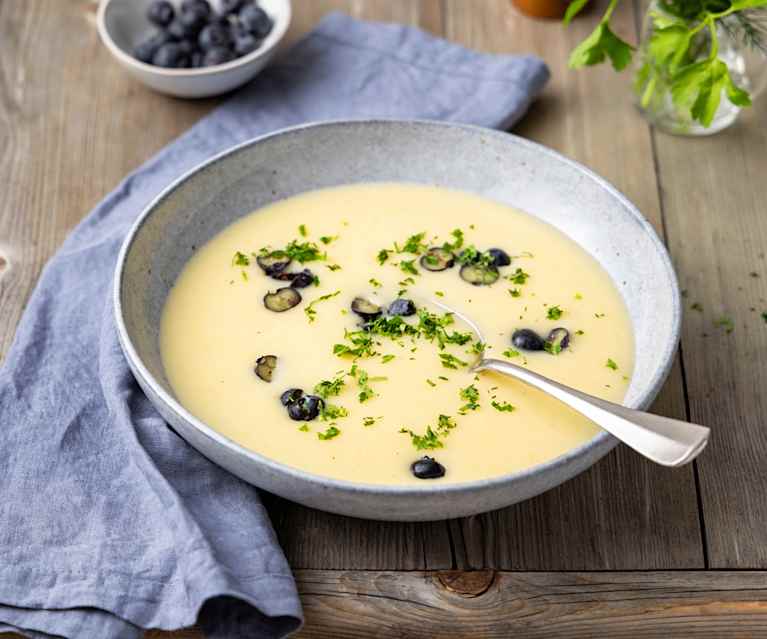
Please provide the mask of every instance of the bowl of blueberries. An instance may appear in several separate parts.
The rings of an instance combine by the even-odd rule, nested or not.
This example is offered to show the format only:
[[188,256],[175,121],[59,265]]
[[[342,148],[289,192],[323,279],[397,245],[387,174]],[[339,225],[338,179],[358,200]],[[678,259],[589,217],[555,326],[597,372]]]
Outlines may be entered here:
[[103,42],[119,63],[138,79],[154,90],[179,97],[193,98],[208,97],[227,92],[252,79],[272,58],[290,23],[291,15],[291,0],[101,0],[97,16],[98,31]]

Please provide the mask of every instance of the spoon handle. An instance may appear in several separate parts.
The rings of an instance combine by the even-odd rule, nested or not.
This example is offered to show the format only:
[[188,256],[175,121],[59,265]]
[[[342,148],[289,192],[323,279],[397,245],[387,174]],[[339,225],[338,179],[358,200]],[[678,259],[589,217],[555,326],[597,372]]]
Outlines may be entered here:
[[502,360],[492,359],[482,359],[473,367],[473,371],[490,370],[513,377],[545,392],[577,411],[648,459],[665,466],[676,467],[692,461],[706,446],[710,432],[709,428],[628,408],[587,394],[563,385],[527,369]]

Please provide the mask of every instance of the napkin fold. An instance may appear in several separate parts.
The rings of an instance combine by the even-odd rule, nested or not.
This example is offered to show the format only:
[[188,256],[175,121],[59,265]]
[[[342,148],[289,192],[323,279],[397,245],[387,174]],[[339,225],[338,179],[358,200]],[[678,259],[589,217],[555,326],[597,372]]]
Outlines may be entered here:
[[518,120],[549,77],[545,64],[532,56],[493,56],[476,53],[409,27],[360,21],[333,13],[269,69],[124,180],[75,229],[45,269],[28,305],[0,373],[0,632],[14,629],[29,637],[108,638],[134,639],[146,628],[176,629],[199,623],[207,636],[217,639],[281,637],[300,627],[302,613],[293,578],[256,489],[208,461],[169,429],[135,383],[119,348],[109,298],[116,255],[128,228],[148,202],[177,177],[218,152],[256,136],[307,121],[348,118],[431,118],[505,129]]

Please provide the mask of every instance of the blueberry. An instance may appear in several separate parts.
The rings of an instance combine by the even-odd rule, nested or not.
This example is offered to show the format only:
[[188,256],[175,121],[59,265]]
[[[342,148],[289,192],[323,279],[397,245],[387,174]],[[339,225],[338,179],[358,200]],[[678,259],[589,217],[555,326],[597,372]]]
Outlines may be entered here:
[[236,32],[234,36],[234,49],[238,56],[244,56],[256,50],[261,45],[262,40],[247,32],[241,33]]
[[545,342],[534,330],[524,328],[522,329],[515,330],[512,336],[512,345],[519,349],[530,351],[539,351],[544,349],[545,345]]
[[167,32],[174,40],[182,40],[195,37],[196,33],[195,31],[187,27],[178,17],[167,27]]
[[320,397],[312,395],[303,395],[298,399],[290,403],[287,407],[289,417],[296,421],[310,421],[316,418],[320,413],[324,405],[324,401]]
[[234,54],[229,48],[223,47],[214,47],[205,52],[203,60],[203,66],[213,66],[223,64],[232,60],[235,58]]
[[272,21],[264,10],[252,4],[247,4],[238,13],[240,23],[246,29],[254,35],[260,38],[265,38],[270,32],[272,28]]
[[150,22],[160,27],[165,27],[171,23],[175,15],[174,9],[171,3],[166,0],[156,0],[150,4],[147,11],[147,17]]
[[420,479],[432,479],[444,477],[446,471],[444,466],[443,466],[433,458],[425,456],[414,462],[411,466],[411,470],[414,476]]
[[215,47],[228,47],[230,43],[230,35],[228,29],[218,24],[207,24],[201,31],[198,37],[199,45],[205,52]]
[[199,68],[203,66],[204,56],[203,52],[197,50],[192,53],[191,58],[191,62],[190,66],[194,68]]
[[183,0],[181,3],[181,11],[198,10],[203,13],[207,16],[211,14],[211,6],[207,0]]
[[302,389],[296,388],[292,388],[283,392],[280,398],[281,403],[285,406],[287,406],[299,400],[304,394]]
[[493,259],[493,265],[497,267],[507,266],[511,264],[511,259],[509,255],[503,250],[498,248],[490,248],[487,252]]
[[178,41],[178,44],[182,51],[191,58],[192,54],[198,49],[194,41],[186,39]]
[[184,68],[189,67],[190,63],[189,55],[184,52],[182,47],[177,43],[170,42],[161,46],[154,55],[152,61],[153,65],[168,68]]
[[185,29],[187,34],[191,35],[195,35],[199,33],[201,29],[205,26],[208,20],[208,13],[199,5],[192,5],[186,9],[182,9],[181,13],[178,19]]
[[133,53],[136,58],[141,61],[147,63],[151,63],[154,55],[161,46],[172,41],[172,36],[165,32],[158,32],[147,39],[135,47]]
[[309,286],[314,283],[315,280],[314,275],[309,269],[305,269],[298,273],[294,274],[291,283],[291,287],[296,288],[304,288]]
[[398,298],[391,303],[388,308],[388,314],[394,316],[410,316],[416,314],[416,306],[412,300],[402,298]]
[[237,13],[240,9],[243,4],[243,0],[221,0],[220,7],[222,12],[226,15]]

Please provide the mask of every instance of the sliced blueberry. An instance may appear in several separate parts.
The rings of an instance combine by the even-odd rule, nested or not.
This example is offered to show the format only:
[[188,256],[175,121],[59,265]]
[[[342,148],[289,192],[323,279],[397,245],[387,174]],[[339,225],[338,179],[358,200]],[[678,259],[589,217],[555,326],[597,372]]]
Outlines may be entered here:
[[147,19],[152,23],[160,27],[165,27],[169,25],[175,16],[174,8],[171,3],[166,0],[154,0],[149,6],[147,10]]
[[167,68],[185,68],[190,66],[190,57],[178,43],[169,42],[161,46],[155,53],[152,59],[152,63],[156,66]]
[[566,328],[558,327],[551,330],[546,340],[545,347],[544,347],[546,351],[553,354],[557,354],[568,347],[570,339],[570,333]]
[[267,13],[259,7],[253,4],[248,4],[241,8],[238,15],[240,23],[251,33],[257,37],[264,38],[269,34],[272,28],[272,22]]
[[509,255],[503,250],[498,248],[490,248],[487,252],[493,259],[492,264],[496,267],[500,267],[507,266],[511,264],[511,259]]
[[430,271],[443,271],[454,266],[455,262],[455,255],[450,251],[441,247],[431,247],[420,259],[420,263],[423,268]]
[[378,305],[362,297],[357,297],[352,301],[351,310],[367,322],[374,320],[382,315],[382,308]]
[[257,376],[262,380],[266,382],[272,382],[272,377],[277,365],[277,357],[273,355],[260,356],[256,361],[256,365],[254,370]]
[[291,288],[304,288],[309,286],[314,283],[315,277],[311,270],[305,268],[303,271],[297,272],[288,272],[284,271],[271,275],[272,278],[281,281],[286,281],[291,282]]
[[283,272],[291,263],[291,259],[282,251],[274,251],[265,255],[260,255],[256,258],[258,264],[266,274],[273,277],[278,274]]
[[310,421],[316,418],[320,413],[324,405],[324,401],[320,397],[313,395],[302,395],[301,397],[287,405],[288,414],[290,418],[296,421]]
[[539,351],[545,349],[545,341],[534,331],[530,329],[524,328],[515,330],[512,336],[512,342],[513,346],[521,350],[532,351]]
[[269,292],[264,296],[263,301],[266,308],[274,312],[284,312],[293,308],[302,302],[302,297],[298,291],[291,287],[283,287],[273,292]]
[[492,265],[486,265],[479,263],[469,263],[462,266],[460,272],[460,277],[465,281],[475,286],[490,285],[497,281],[500,275],[498,269]]
[[200,31],[198,38],[199,45],[205,52],[215,47],[228,47],[231,41],[229,29],[219,24],[209,24]]
[[298,388],[292,388],[285,391],[281,394],[280,399],[281,403],[285,406],[287,406],[299,400],[304,394],[303,390]]
[[136,58],[145,63],[151,64],[154,55],[161,46],[173,40],[172,36],[165,32],[158,32],[153,35],[135,47],[133,53]]
[[444,477],[446,471],[445,467],[438,462],[433,457],[425,456],[412,463],[411,467],[411,471],[416,478],[423,479],[432,479]]
[[394,316],[410,316],[416,313],[416,304],[411,300],[403,298],[398,298],[391,303],[388,308],[388,314]]

